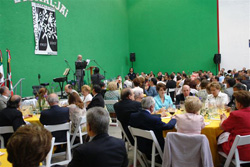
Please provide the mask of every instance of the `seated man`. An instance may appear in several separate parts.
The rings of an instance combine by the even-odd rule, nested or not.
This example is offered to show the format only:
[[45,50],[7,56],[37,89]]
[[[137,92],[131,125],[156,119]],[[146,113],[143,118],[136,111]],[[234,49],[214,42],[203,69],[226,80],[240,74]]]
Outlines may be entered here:
[[[18,109],[21,103],[21,97],[17,95],[13,95],[8,101],[7,104],[7,108],[4,109],[0,111],[0,126],[12,126],[15,132],[19,127],[21,126],[26,124],[25,123],[23,119],[22,114]],[[12,134],[3,134],[4,142],[6,147],[8,140]]]
[[182,93],[176,96],[176,104],[175,102],[176,105],[180,104],[180,101],[185,101],[186,97],[189,96],[193,96],[193,95],[190,91],[190,86],[188,85],[184,85],[182,88]]
[[112,167],[110,166],[117,167],[127,167],[128,163],[127,154],[124,141],[120,139],[115,138],[108,135],[109,119],[109,114],[104,108],[98,107],[94,107],[89,109],[86,116],[87,122],[87,132],[90,138],[90,142],[85,143],[76,148],[73,154],[73,159],[68,165],[68,167],[77,167],[81,166],[94,167]]
[[37,125],[27,125],[19,128],[11,137],[7,145],[8,159],[8,161],[12,163],[13,167],[25,167],[23,166],[32,167],[38,167],[39,165],[46,157],[51,148],[51,141],[52,137],[51,133],[44,128],[44,127]]
[[93,96],[93,98],[91,102],[89,104],[87,108],[87,110],[93,107],[104,107],[104,101],[103,97],[101,93],[101,87],[98,85],[94,85],[93,88],[92,92]]
[[10,96],[11,95],[8,87],[4,86],[0,88],[0,95],[1,93],[0,100],[0,110],[1,110],[7,107],[7,102]]
[[[69,121],[69,108],[67,107],[60,107],[58,106],[59,100],[58,96],[54,93],[53,93],[48,96],[47,100],[50,106],[50,109],[45,110],[41,112],[40,121],[43,125],[54,125],[61,124],[65,123]],[[61,142],[66,141],[66,134],[64,131],[60,131],[58,132],[54,132],[51,134],[55,137],[55,141],[57,142]]]
[[[162,150],[164,150],[164,140],[162,132],[163,130],[172,129],[173,129],[176,123],[176,119],[171,119],[167,124],[163,122],[162,122],[160,117],[156,115],[152,115],[150,114],[154,111],[155,105],[155,103],[154,98],[149,96],[149,97],[144,98],[141,103],[143,109],[136,113],[132,113],[130,116],[129,124],[133,127],[145,130],[153,130],[156,137]],[[148,158],[152,157],[151,156],[152,150],[152,141],[146,139],[140,138],[138,138],[138,147],[141,152],[145,153]]]
[[78,95],[78,92],[77,91],[73,89],[72,85],[68,84],[67,84],[64,89],[67,94],[68,95],[72,93],[72,92],[76,92]]
[[130,114],[133,113],[138,112],[141,108],[141,103],[136,101],[134,101],[134,94],[131,88],[126,88],[122,90],[121,95],[121,101],[120,101],[115,104],[114,103],[114,108],[117,118],[121,123],[125,132],[129,139],[132,144],[134,143],[133,137],[131,135],[128,129],[128,123],[130,118]]

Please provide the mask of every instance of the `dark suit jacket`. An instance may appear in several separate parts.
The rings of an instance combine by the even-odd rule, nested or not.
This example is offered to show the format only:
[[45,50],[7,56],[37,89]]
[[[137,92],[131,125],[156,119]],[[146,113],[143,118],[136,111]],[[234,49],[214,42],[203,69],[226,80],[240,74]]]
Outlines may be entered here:
[[[15,108],[8,108],[8,107],[0,111],[0,126],[13,126],[14,131],[15,131],[21,126],[25,124],[24,119],[23,121],[22,113],[18,110]],[[9,138],[12,134],[4,134],[3,137],[4,137],[4,141],[5,145],[6,145]]]
[[[67,107],[60,107],[57,105],[53,105],[55,106],[51,106],[51,108],[43,111],[41,112],[40,121],[43,125],[54,125],[61,124],[65,123],[69,121],[69,108]],[[51,134],[55,137],[55,141],[57,142],[61,142],[66,141],[66,132],[64,131],[57,131],[59,132],[54,132]]]
[[105,134],[100,134],[94,137],[92,141],[83,144],[76,148],[73,154],[73,158],[69,164],[68,163],[68,167],[127,167],[128,163],[127,154],[125,147],[125,142],[120,139],[115,138],[108,135],[109,134],[103,133]]
[[104,76],[98,73],[99,74],[94,74],[91,76],[91,80],[93,85],[98,84],[99,85],[101,80],[105,78]]
[[141,108],[141,103],[136,101],[131,101],[133,100],[125,99],[127,100],[123,100],[114,104],[114,108],[117,118],[121,123],[125,132],[127,135],[131,143],[133,144],[134,142],[133,138],[130,133],[128,129],[128,125],[130,117],[130,114],[133,113],[138,112]]
[[93,107],[104,107],[104,101],[103,97],[101,93],[98,93],[97,95],[93,97],[92,101],[91,101],[86,109],[88,110],[89,109]]
[[[169,129],[173,129],[176,123],[176,119],[171,119],[167,124],[163,122],[162,122],[160,117],[156,115],[151,115],[148,111],[144,110],[142,110],[136,113],[132,113],[130,117],[129,124],[130,125],[133,127],[145,130],[153,130],[155,135],[162,150],[163,152],[164,146],[164,140],[162,131],[165,130]],[[144,153],[148,156],[150,156],[152,152],[152,143],[150,140],[141,138],[138,138],[138,147],[140,151]]]
[[[175,102],[176,105],[180,104],[180,101],[185,101],[185,99],[183,93],[182,93],[176,96],[176,104]],[[193,96],[194,95],[190,92],[189,96]]]

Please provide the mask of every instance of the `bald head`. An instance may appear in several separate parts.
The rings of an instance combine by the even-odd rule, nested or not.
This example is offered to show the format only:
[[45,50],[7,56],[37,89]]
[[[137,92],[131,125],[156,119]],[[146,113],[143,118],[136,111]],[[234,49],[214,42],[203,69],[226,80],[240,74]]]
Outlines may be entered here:
[[190,92],[190,86],[188,85],[184,85],[182,89],[182,90],[184,97],[185,97],[189,96]]
[[8,87],[4,86],[0,88],[0,94],[8,97],[10,96],[10,92]]
[[78,60],[82,61],[82,55],[78,55],[77,57],[77,61]]
[[21,101],[21,97],[18,95],[14,95],[8,100],[7,105],[7,107],[12,108],[18,108],[20,105]]
[[58,95],[54,93],[53,93],[49,95],[47,99],[48,102],[50,106],[57,105],[58,105],[59,101]]
[[65,92],[68,94],[72,93],[72,86],[69,84],[68,83],[65,87]]

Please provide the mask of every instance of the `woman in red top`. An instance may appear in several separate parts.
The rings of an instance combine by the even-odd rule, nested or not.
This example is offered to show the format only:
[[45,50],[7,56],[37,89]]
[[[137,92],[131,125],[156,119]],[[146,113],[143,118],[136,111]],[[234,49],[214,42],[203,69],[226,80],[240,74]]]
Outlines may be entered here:
[[[236,106],[238,110],[231,112],[229,117],[227,118],[226,114],[221,115],[221,122],[220,127],[225,131],[230,133],[229,138],[228,136],[228,141],[224,143],[222,143],[222,150],[227,154],[229,154],[232,145],[237,134],[238,135],[242,135],[242,136],[246,135],[250,135],[250,92],[243,90],[241,90],[236,92],[232,95],[235,97],[236,101]],[[246,145],[244,146],[239,146],[238,148],[241,161],[242,160],[249,161],[250,159],[250,153],[249,155],[250,149],[250,145]]]

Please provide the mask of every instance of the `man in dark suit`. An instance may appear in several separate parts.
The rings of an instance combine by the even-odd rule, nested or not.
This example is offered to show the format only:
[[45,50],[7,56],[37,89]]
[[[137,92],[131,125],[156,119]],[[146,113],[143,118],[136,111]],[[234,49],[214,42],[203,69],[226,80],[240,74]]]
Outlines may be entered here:
[[180,104],[180,101],[185,101],[186,97],[189,96],[193,96],[193,95],[190,91],[190,86],[188,85],[183,85],[182,90],[183,93],[180,94],[176,96],[176,104],[175,102],[176,105]]
[[99,69],[100,68],[96,67],[95,66],[94,73],[91,77],[91,81],[93,85],[98,84],[99,85],[102,79],[103,80],[105,77],[103,75],[99,74]]
[[91,102],[89,104],[87,108],[87,110],[93,107],[104,107],[104,101],[103,97],[101,93],[101,87],[98,85],[94,85],[93,88],[92,92],[93,96],[93,98]]
[[7,107],[7,102],[9,98],[10,94],[11,95],[8,87],[4,86],[0,88],[0,95],[1,93],[0,100],[0,110],[1,110]]
[[[50,106],[50,109],[45,110],[41,112],[40,121],[43,125],[54,125],[61,124],[65,123],[69,121],[69,108],[67,107],[59,107],[58,102],[59,104],[59,99],[57,95],[53,93],[48,96],[47,100]],[[60,131],[58,132],[54,132],[51,134],[55,137],[55,141],[57,142],[61,142],[66,141],[66,132],[64,131]]]
[[114,108],[117,118],[121,123],[123,127],[123,128],[129,139],[132,144],[134,143],[133,137],[131,135],[128,129],[128,123],[130,118],[130,114],[133,113],[138,112],[141,108],[141,103],[136,101],[134,101],[134,94],[131,88],[126,88],[122,90],[121,95],[121,101],[114,104]]
[[[7,108],[4,109],[0,111],[0,126],[12,126],[15,132],[19,127],[21,126],[26,124],[25,123],[23,119],[22,114],[17,108],[19,108],[21,101],[21,97],[17,95],[13,95],[8,101],[7,104]],[[8,140],[12,134],[3,134],[4,142],[6,146]]]
[[99,107],[95,107],[88,110],[86,118],[87,120],[87,132],[90,138],[89,142],[83,144],[76,148],[73,154],[73,158],[67,167],[78,167],[82,166],[89,167],[127,167],[128,161],[127,154],[124,141],[108,135],[109,119],[109,113],[103,108]]
[[[161,121],[161,119],[158,115],[154,115],[150,114],[154,111],[155,103],[154,98],[149,96],[145,98],[141,101],[142,108],[143,109],[136,113],[132,113],[130,116],[129,124],[133,127],[145,130],[153,130],[154,133],[163,152],[164,146],[164,140],[162,132],[163,130],[172,129],[173,129],[176,123],[176,119],[171,119],[167,124]],[[152,157],[151,156],[152,150],[152,141],[148,140],[149,139],[138,138],[138,147],[141,152],[145,153],[148,158]]]

